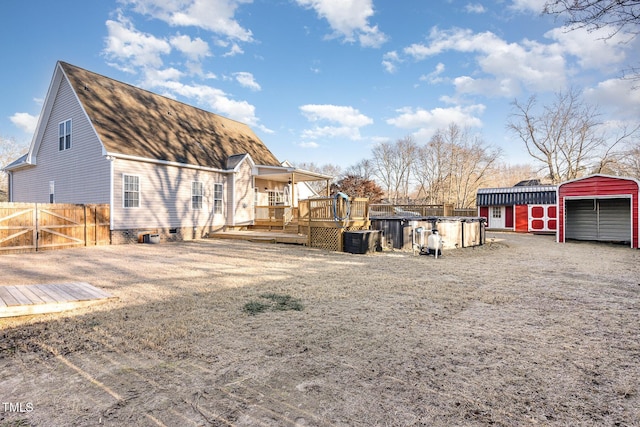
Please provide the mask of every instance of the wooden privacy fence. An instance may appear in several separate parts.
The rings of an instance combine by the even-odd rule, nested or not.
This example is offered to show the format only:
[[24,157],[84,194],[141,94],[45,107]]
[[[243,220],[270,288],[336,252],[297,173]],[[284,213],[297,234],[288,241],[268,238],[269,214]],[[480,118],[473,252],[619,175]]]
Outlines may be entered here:
[[82,246],[99,245],[107,245],[111,243],[110,228],[110,210],[108,204],[94,205],[58,204],[32,203],[0,203],[0,254],[17,253]]

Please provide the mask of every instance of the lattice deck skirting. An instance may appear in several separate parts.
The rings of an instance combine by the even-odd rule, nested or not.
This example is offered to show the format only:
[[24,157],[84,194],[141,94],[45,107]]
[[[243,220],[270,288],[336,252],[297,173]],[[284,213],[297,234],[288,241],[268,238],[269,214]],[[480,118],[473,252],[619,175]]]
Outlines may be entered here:
[[310,246],[331,251],[342,252],[343,250],[343,244],[344,232],[351,231],[358,231],[364,228],[361,226],[354,226],[342,228],[338,227],[318,227],[310,226]]
[[22,285],[0,286],[0,318],[40,314],[64,311],[114,299],[115,297],[85,282],[77,282],[73,283],[51,284]]

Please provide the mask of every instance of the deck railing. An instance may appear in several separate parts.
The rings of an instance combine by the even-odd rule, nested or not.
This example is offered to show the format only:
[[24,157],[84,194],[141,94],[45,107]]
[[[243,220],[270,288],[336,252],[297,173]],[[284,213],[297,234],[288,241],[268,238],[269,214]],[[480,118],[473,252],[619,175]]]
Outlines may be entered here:
[[285,210],[291,207],[282,205],[283,206],[255,206],[255,218],[256,224],[267,225],[282,225],[284,224],[283,220],[285,216]]
[[344,199],[326,198],[315,198],[306,200],[300,201],[299,207],[300,221],[302,223],[334,222],[341,219],[344,221],[364,221],[368,220],[369,209],[368,198],[354,198],[350,199],[348,205]]
[[427,216],[442,216],[446,217],[457,216],[469,216],[473,217],[477,216],[477,209],[455,209],[453,204],[431,205],[417,205],[398,204],[394,205],[390,204],[372,204],[370,207],[370,218],[383,217],[398,217]]

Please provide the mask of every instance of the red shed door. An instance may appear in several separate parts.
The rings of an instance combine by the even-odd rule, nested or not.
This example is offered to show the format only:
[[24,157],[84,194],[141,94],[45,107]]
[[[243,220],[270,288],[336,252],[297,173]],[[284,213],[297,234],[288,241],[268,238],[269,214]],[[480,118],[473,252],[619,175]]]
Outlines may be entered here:
[[528,210],[528,231],[533,232],[548,233],[555,232],[556,228],[556,205],[529,205]]
[[515,205],[515,232],[523,232],[525,233],[529,231],[528,210],[527,205]]
[[514,207],[512,206],[505,206],[505,210],[504,227],[507,228],[513,229],[514,225]]

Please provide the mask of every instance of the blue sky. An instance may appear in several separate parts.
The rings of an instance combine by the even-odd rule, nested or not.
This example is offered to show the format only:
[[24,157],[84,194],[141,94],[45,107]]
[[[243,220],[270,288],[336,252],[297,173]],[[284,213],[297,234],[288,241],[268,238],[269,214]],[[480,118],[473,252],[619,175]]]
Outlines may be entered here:
[[346,167],[370,156],[371,147],[379,142],[394,141],[411,134],[419,144],[427,143],[432,134],[452,122],[465,126],[491,144],[502,148],[505,163],[529,163],[524,145],[505,129],[513,101],[536,94],[541,101],[550,100],[554,92],[572,87],[582,91],[587,101],[598,105],[609,122],[637,121],[640,116],[640,90],[631,90],[632,82],[619,79],[622,70],[640,61],[639,40],[629,43],[622,34],[605,42],[602,33],[568,32],[553,17],[539,15],[545,0],[466,1],[438,0],[109,0],[82,2],[75,0],[5,1],[0,28],[0,52],[5,59],[0,70],[0,136],[29,143],[58,59],[249,124],[281,161],[331,163]]

